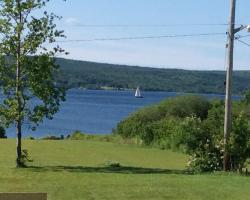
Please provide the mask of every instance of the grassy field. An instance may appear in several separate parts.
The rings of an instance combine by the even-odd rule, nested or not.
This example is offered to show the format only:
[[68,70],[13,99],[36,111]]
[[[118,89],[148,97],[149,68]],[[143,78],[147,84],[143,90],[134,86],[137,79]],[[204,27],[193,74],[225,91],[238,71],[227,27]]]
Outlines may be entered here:
[[[240,199],[245,200],[250,199],[250,177],[239,176],[234,174],[190,175],[184,172],[187,157],[181,154],[153,149],[142,148],[105,142],[81,141],[39,141],[25,140],[23,145],[25,149],[28,149],[34,161],[29,168],[23,169],[15,169],[14,161],[15,157],[15,140],[0,140],[0,192],[48,192],[48,200],[104,200],[119,199],[140,200],[151,199],[155,200],[178,199],[182,200],[187,199],[194,200],[199,199],[224,199],[231,200]],[[120,163],[122,167],[116,168],[105,167],[105,163],[109,161],[115,161]]]

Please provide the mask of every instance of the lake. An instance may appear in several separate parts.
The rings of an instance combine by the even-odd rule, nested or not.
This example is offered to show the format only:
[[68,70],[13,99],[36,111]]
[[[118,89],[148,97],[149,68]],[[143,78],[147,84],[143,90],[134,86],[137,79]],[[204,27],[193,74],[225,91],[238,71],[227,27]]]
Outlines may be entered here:
[[[111,134],[112,129],[116,127],[117,123],[126,117],[131,113],[145,106],[159,102],[163,99],[183,94],[168,92],[143,92],[144,98],[134,98],[134,91],[118,91],[96,90],[92,90],[72,89],[67,92],[67,101],[62,103],[60,110],[55,116],[53,120],[45,120],[34,132],[28,128],[26,124],[22,132],[24,137],[30,136],[37,137],[41,137],[49,135],[66,135],[71,133],[76,130],[91,134]],[[15,128],[13,127],[7,129],[7,137],[15,137]],[[208,94],[203,96],[210,98],[224,98],[223,95]]]

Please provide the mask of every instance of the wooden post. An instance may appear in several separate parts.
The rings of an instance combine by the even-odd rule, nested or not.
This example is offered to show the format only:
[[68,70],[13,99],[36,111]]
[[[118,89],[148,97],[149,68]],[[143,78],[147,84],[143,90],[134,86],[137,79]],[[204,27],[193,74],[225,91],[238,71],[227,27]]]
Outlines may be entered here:
[[228,145],[232,123],[232,83],[233,63],[233,57],[234,45],[235,25],[235,14],[236,0],[231,0],[230,13],[229,25],[228,38],[228,53],[226,81],[226,88],[225,105],[225,109],[224,130],[224,154],[223,167],[224,171],[228,171],[231,169],[230,164],[230,155],[228,149]]

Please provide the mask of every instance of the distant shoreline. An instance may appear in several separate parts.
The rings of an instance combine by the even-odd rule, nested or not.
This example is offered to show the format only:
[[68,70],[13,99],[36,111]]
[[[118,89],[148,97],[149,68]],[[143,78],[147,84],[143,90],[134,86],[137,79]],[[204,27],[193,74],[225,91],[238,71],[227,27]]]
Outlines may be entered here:
[[[81,90],[98,91],[136,91],[136,87],[135,89],[125,88],[105,88],[107,87],[92,89],[94,88],[89,88],[80,87],[76,88],[70,88],[66,90]],[[145,90],[141,89],[141,91],[146,92],[160,92],[173,93],[178,94],[197,95],[195,94],[200,95],[219,95],[221,96],[226,94],[223,93],[217,93],[213,92],[209,93],[200,93],[184,92],[167,91],[165,90],[147,90],[147,89]],[[235,94],[233,95],[236,97],[240,97],[243,95]]]
[[[66,88],[85,88],[93,90],[93,89],[116,90],[135,90],[139,85],[142,91],[158,91],[209,94],[223,94],[225,91],[225,78],[226,76],[225,71],[208,71],[186,70],[166,68],[162,69],[156,68],[134,66],[110,64],[71,60],[67,59],[57,58],[56,61],[59,66],[60,64],[60,71],[55,74],[55,80],[57,84],[65,87]],[[233,76],[234,81],[233,86],[233,94],[242,94],[250,89],[250,71],[239,71],[235,70]]]

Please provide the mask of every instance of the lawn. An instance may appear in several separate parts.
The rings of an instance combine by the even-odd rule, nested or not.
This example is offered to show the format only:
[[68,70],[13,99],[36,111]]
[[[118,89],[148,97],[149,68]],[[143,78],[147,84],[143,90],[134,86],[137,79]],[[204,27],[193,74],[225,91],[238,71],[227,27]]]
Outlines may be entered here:
[[[59,141],[25,140],[23,143],[24,148],[28,149],[34,162],[30,164],[31,167],[24,169],[15,169],[15,140],[0,140],[0,192],[48,192],[48,200],[99,200],[103,199],[107,200],[116,199],[142,200],[149,199],[158,200],[175,199],[179,200],[188,199],[192,200],[201,199],[224,199],[231,200],[240,199],[245,200],[250,199],[250,177],[240,176],[233,174],[218,174],[192,175],[186,174],[184,170],[187,158],[185,155],[156,149],[150,149],[104,142],[84,141]],[[115,161],[120,163],[122,167],[116,168],[105,167],[105,164],[109,161]]]

